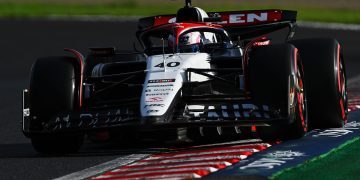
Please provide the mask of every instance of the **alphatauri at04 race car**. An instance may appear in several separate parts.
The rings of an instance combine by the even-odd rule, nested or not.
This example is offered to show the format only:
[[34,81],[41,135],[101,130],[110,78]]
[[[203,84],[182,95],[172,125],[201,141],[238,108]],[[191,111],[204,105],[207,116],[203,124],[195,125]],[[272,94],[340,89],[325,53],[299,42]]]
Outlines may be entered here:
[[[177,14],[148,17],[139,20],[136,35],[145,51],[132,53],[120,53],[113,48],[92,48],[90,53],[85,57],[75,50],[67,49],[69,56],[39,58],[32,66],[29,90],[23,90],[23,133],[30,138],[35,149],[42,153],[63,153],[76,152],[80,147],[85,135],[98,132],[104,132],[130,139],[143,131],[168,137],[168,132],[175,132],[176,136],[194,140],[234,134],[240,137],[255,128],[259,137],[264,140],[282,140],[302,137],[309,129],[341,127],[347,122],[347,97],[345,67],[340,44],[335,39],[308,39],[292,40],[296,24],[296,12],[284,10],[262,10],[219,12],[206,12],[187,1],[186,7],[180,9]],[[265,34],[287,28],[290,30],[284,42],[274,44]]]

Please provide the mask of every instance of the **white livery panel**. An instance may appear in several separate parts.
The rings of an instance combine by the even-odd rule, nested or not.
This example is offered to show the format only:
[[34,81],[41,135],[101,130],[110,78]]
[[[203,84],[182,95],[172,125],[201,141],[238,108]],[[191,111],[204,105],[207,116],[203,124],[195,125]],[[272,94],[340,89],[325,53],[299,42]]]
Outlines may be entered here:
[[[207,53],[184,53],[180,54],[174,54],[156,55],[148,57],[147,64],[147,69],[148,71],[145,79],[144,86],[141,98],[140,108],[142,117],[153,116],[161,116],[165,114],[170,107],[172,102],[181,89],[183,82],[187,81],[185,71],[188,68],[198,68],[209,69],[210,65],[209,61],[210,57]],[[205,76],[199,75],[192,76],[192,81],[205,81],[209,79]]]

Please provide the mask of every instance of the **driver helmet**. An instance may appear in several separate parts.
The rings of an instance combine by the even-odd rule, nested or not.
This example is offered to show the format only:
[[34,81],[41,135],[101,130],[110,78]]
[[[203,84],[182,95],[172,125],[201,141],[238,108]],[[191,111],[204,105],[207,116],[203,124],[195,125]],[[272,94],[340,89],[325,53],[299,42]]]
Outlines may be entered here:
[[199,47],[199,46],[201,42],[201,33],[199,32],[189,32],[189,33],[182,35],[179,39],[179,45],[183,52],[198,52],[200,48]]
[[201,41],[201,36],[200,32],[190,32],[186,34],[181,36],[179,40],[179,45],[186,45],[199,44]]

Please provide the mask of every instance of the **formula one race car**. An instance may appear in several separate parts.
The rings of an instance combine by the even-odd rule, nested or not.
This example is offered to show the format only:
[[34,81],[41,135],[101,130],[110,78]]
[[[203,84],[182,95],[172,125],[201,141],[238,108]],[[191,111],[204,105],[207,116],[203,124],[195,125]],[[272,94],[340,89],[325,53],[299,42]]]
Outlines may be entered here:
[[[65,49],[74,56],[49,57],[40,58],[34,63],[31,71],[30,88],[23,91],[23,133],[30,138],[35,149],[42,153],[67,153],[77,151],[82,143],[84,135],[96,132],[107,132],[130,137],[141,131],[148,131],[168,136],[165,132],[172,130],[178,135],[194,140],[234,134],[240,137],[251,129],[256,131],[259,137],[264,140],[282,140],[302,137],[309,128],[330,128],[343,126],[347,119],[347,102],[346,79],[344,61],[338,41],[331,39],[311,39],[291,40],[296,26],[296,11],[278,10],[264,10],[217,12],[208,13],[197,7],[192,7],[190,1],[186,1],[186,6],[173,15],[162,15],[139,19],[137,37],[144,49],[144,52],[120,53],[113,48],[92,48],[90,53],[85,57],[75,50]],[[275,44],[264,35],[285,28],[290,28],[285,42]]]

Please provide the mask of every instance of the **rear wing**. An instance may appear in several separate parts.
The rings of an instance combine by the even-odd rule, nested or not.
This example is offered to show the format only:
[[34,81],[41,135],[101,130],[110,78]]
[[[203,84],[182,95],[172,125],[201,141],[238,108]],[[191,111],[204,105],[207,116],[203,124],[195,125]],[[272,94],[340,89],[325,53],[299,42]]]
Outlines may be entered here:
[[[222,25],[224,29],[228,32],[232,39],[237,39],[239,35],[243,38],[250,38],[254,37],[274,31],[286,27],[290,27],[292,28],[296,21],[297,11],[281,10],[250,10],[248,11],[237,11],[217,12],[213,12],[207,13],[208,18],[203,18],[203,22],[209,22],[213,24],[217,24]],[[151,27],[176,22],[176,17],[175,13],[170,15],[163,15],[141,18],[138,23],[139,30],[141,31]]]

